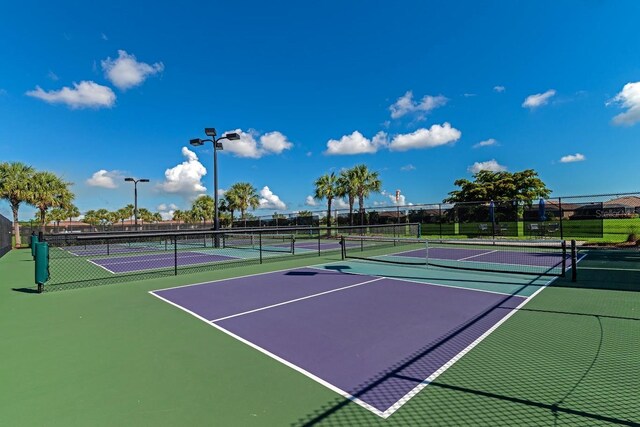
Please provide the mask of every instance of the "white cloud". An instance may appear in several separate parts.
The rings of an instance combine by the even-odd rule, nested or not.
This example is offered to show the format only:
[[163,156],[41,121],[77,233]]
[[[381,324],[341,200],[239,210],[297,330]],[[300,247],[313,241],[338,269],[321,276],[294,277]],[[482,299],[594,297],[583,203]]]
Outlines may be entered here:
[[286,204],[275,194],[270,190],[268,186],[264,186],[260,191],[259,208],[262,209],[267,209],[286,210]]
[[269,132],[260,136],[258,132],[251,129],[245,132],[240,129],[225,132],[228,133],[234,132],[239,134],[240,139],[233,141],[223,141],[224,147],[224,151],[230,152],[239,157],[258,158],[268,154],[280,154],[285,150],[292,148],[293,144],[289,141],[285,135],[277,131]]
[[73,88],[65,87],[59,90],[44,91],[39,85],[33,90],[26,92],[26,95],[43,100],[48,103],[54,104],[58,103],[66,105],[73,109],[90,108],[100,108],[104,107],[109,108],[113,106],[117,97],[110,87],[100,85],[92,81],[82,81],[79,83],[73,83]]
[[306,197],[305,204],[305,205],[310,206],[317,206],[318,204],[317,200],[312,197],[314,196],[309,195]]
[[389,107],[393,119],[399,118],[407,114],[417,112],[423,115],[434,109],[444,105],[447,103],[448,99],[442,95],[434,96],[426,95],[418,102],[413,101],[413,95],[412,91],[407,91],[404,95],[398,98],[396,102]]
[[112,189],[117,188],[118,186],[115,180],[119,180],[123,177],[119,171],[109,171],[102,169],[92,174],[93,175],[86,180],[87,185],[97,187]]
[[553,88],[543,93],[534,94],[527,97],[523,102],[522,107],[527,108],[533,109],[547,104],[550,98],[554,96],[556,92]]
[[274,132],[269,132],[261,136],[260,140],[262,147],[266,152],[278,154],[282,153],[285,150],[290,149],[293,145],[283,134],[277,131],[272,131]]
[[199,162],[197,155],[186,147],[182,147],[182,155],[187,159],[180,164],[165,170],[165,181],[159,185],[160,190],[170,193],[177,193],[184,196],[191,197],[199,193],[204,193],[206,189],[201,182],[202,178],[207,172],[206,168]]
[[412,203],[407,203],[405,195],[401,194],[399,196],[397,202],[396,200],[395,193],[393,194],[389,194],[387,195],[393,205],[405,206],[408,205],[410,206],[414,204]]
[[101,37],[103,41],[104,40],[107,41],[108,39],[107,35],[105,33],[101,33]]
[[495,138],[491,138],[486,140],[481,141],[473,146],[473,148],[475,148],[491,146],[497,145],[497,140],[493,139]]
[[505,86],[497,85],[498,86],[494,86],[493,90],[496,92],[501,93],[505,91],[506,90]]
[[616,103],[628,110],[617,115],[613,118],[613,122],[618,125],[631,125],[640,122],[640,82],[626,83],[620,93],[619,93],[611,100],[606,104]]
[[461,132],[453,127],[446,121],[443,125],[433,124],[430,129],[421,128],[409,134],[404,134],[396,135],[389,146],[389,149],[393,151],[406,151],[411,149],[430,148],[455,143],[461,136]]
[[483,170],[491,171],[493,172],[506,171],[507,167],[498,163],[495,159],[483,162],[476,162],[468,168],[468,172],[477,173]]
[[378,132],[371,140],[365,137],[358,131],[355,131],[350,135],[344,135],[338,140],[329,140],[327,143],[327,149],[324,153],[331,155],[348,155],[357,154],[374,153],[388,144],[386,132]]
[[474,93],[464,93],[463,96],[468,98],[469,97],[475,97],[478,95]]
[[405,171],[411,171],[416,169],[416,167],[414,165],[410,164],[403,166],[400,169],[400,170]]
[[59,78],[54,72],[50,70],[47,75],[47,77],[53,81],[58,81],[59,79]]
[[168,204],[162,203],[156,207],[157,210],[160,214],[163,220],[172,220],[174,212],[178,209],[177,205],[172,203]]
[[[350,207],[349,206],[348,202],[343,199],[339,198],[335,198],[332,202],[332,209],[347,209]],[[358,207],[354,207],[355,210]]]
[[563,156],[560,160],[561,164],[562,163],[578,162],[586,160],[586,158],[583,154],[579,153],[574,154],[576,155],[569,155]]
[[102,68],[105,73],[105,77],[121,90],[125,90],[141,84],[150,76],[158,73],[164,71],[164,66],[162,62],[158,62],[151,65],[143,62],[138,62],[135,56],[123,50],[118,50],[118,58],[112,60],[109,56],[106,60],[101,61]]

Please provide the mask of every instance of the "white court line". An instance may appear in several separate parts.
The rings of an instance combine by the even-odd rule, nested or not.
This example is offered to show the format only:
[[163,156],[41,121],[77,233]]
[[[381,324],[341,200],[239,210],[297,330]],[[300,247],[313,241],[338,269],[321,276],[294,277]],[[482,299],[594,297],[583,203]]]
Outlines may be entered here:
[[581,270],[591,270],[612,271],[623,271],[636,272],[640,272],[640,269],[634,269],[616,268],[596,267],[581,267]]
[[102,265],[98,264],[93,261],[89,259],[87,259],[87,261],[94,265],[103,269],[111,274],[115,274],[117,273],[113,271]]
[[498,252],[498,250],[493,250],[491,251],[485,252],[478,254],[477,254],[470,256],[457,259],[457,261],[462,261],[489,254]]
[[[388,279],[417,284],[435,286],[451,288],[472,291],[485,293],[489,293],[501,295],[515,296],[519,296],[521,295],[513,295],[513,293],[500,292],[474,288],[470,288],[462,286],[457,286],[437,283],[416,281],[411,279],[391,277],[387,276],[380,276]],[[366,276],[374,276],[374,274],[359,273],[355,272],[340,271],[340,273],[345,274],[359,275]],[[334,271],[320,267],[307,267],[309,268],[321,270],[326,271]],[[539,286],[541,285],[530,284],[523,284],[513,285],[521,287],[524,286]],[[521,296],[523,299],[527,297]]]
[[330,261],[325,263],[314,264],[310,266],[290,267],[282,269],[250,274],[241,276],[237,276],[209,281],[183,285],[158,289],[149,292],[151,293],[156,292],[194,286],[205,285],[225,281],[236,280],[245,278],[250,277],[270,274],[274,273],[278,273],[288,271],[293,271],[302,269],[307,268],[311,268],[314,266],[319,266],[332,263],[335,263],[335,261]]
[[150,294],[167,303],[183,311],[188,313],[202,321],[246,345],[264,354],[311,379],[342,396],[348,399],[379,416],[383,416],[381,411],[369,404],[355,397],[349,393],[330,383],[302,368],[247,340],[214,323],[210,323],[208,320],[186,308],[179,305],[150,291]]
[[[385,419],[389,417],[430,383],[452,366],[462,357],[494,331],[516,312],[554,281],[558,278],[552,278],[538,290],[519,305],[472,343],[443,365],[435,372],[415,387],[385,411],[381,411],[360,399],[300,367],[241,337],[210,321],[188,309],[177,304],[155,293],[159,291],[181,288],[243,278],[287,271],[293,271],[305,268],[317,268],[322,265],[335,264],[335,261],[306,267],[290,268],[268,272],[252,274],[238,277],[194,284],[161,289],[148,292],[159,299],[192,315],[209,325],[283,364],[313,380],[375,414]],[[582,260],[586,255],[577,260]]]
[[[436,371],[418,385],[395,403],[391,407],[384,411],[382,417],[386,419],[395,412],[430,383],[452,366],[461,358],[475,347],[524,306],[547,287],[559,278],[553,277],[543,285],[535,292],[491,327],[483,334],[443,365]],[[583,259],[585,255],[576,261],[578,262]]]
[[377,277],[377,278],[363,282],[359,283],[314,294],[286,301],[255,309],[231,315],[209,321],[213,323],[257,312],[280,306],[281,306],[308,299],[336,292],[360,286],[385,279],[388,279],[385,277]]

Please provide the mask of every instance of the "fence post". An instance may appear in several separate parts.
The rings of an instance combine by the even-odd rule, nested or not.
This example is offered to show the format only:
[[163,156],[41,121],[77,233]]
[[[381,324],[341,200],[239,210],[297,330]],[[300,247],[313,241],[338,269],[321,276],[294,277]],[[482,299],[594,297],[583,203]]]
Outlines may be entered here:
[[321,256],[321,232],[319,228],[317,234],[318,252],[318,256]]
[[174,275],[178,276],[178,250],[177,239],[177,235],[175,236],[173,236],[174,242]]
[[260,232],[258,233],[259,239],[259,261],[261,265],[263,261],[262,246],[262,233]]
[[566,241],[564,240],[562,240],[562,277],[565,277],[566,275],[566,266],[567,252]]
[[572,282],[576,282],[577,280],[577,253],[576,242],[575,240],[571,240],[571,252]]
[[564,239],[563,230],[563,219],[564,215],[563,211],[561,198],[558,198],[559,209],[560,221],[559,220],[560,226],[560,239]]

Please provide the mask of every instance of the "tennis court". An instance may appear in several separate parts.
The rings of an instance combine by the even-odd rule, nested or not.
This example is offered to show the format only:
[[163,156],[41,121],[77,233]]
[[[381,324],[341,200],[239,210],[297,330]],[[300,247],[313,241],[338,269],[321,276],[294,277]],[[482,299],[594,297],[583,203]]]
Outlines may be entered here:
[[[199,242],[176,239],[159,241],[155,236],[129,242],[99,238],[85,245],[52,246],[52,274],[94,274],[93,281],[108,284],[106,277],[122,277],[114,286],[89,287],[34,296],[30,288],[17,286],[34,273],[24,251],[0,260],[0,268],[13,286],[11,305],[15,319],[9,339],[18,345],[3,350],[5,376],[16,395],[0,406],[10,419],[32,424],[47,420],[24,409],[36,388],[48,394],[39,405],[63,424],[89,423],[107,413],[111,422],[163,425],[188,424],[349,425],[402,425],[527,424],[542,425],[605,424],[636,425],[640,418],[634,372],[639,370],[637,316],[640,262],[637,251],[625,253],[578,251],[563,241],[428,241],[417,238],[344,235],[327,240],[229,236]],[[22,384],[16,363],[33,366],[39,373],[30,384]],[[83,402],[83,413],[72,420],[67,410],[70,400]],[[165,272],[143,281],[134,275],[147,271]],[[182,275],[179,266],[211,267]],[[36,340],[20,341],[26,326]],[[56,347],[36,346],[54,339]],[[39,316],[30,318],[35,302]]]
[[[547,283],[524,277],[507,282],[513,293],[497,291],[488,276],[475,280],[468,272],[465,281],[440,283],[419,278],[421,272],[406,272],[407,267],[384,267],[386,271],[371,269],[372,274],[364,274],[370,266],[350,262],[295,269],[155,291],[152,294],[328,387],[382,417],[388,417],[413,395],[435,378],[521,306]],[[432,349],[406,363],[416,349],[432,343]],[[422,379],[418,385],[412,380],[403,380],[403,376]],[[395,279],[412,273],[417,277]]]

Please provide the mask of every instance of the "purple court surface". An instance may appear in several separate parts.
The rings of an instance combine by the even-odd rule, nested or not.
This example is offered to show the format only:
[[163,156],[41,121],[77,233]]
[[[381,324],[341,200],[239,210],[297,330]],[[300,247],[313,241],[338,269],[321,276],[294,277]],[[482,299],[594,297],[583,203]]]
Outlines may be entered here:
[[[163,268],[174,267],[175,263],[174,253],[160,253],[156,254],[151,254],[122,257],[102,258],[89,260],[93,263],[112,273],[124,273]],[[178,266],[182,266],[207,263],[225,261],[239,258],[229,256],[208,254],[193,252],[179,252],[177,255]]]
[[202,320],[301,372],[382,417],[387,417],[468,350],[525,301],[524,297],[364,275],[348,274],[321,268],[302,268],[155,291],[152,294],[196,316]]
[[[465,262],[477,262],[503,264],[511,264],[527,266],[554,267],[562,262],[562,253],[505,251],[485,249],[451,248],[429,248],[429,258],[433,259],[458,261]],[[419,249],[410,251],[396,253],[392,256],[400,256],[426,259],[426,249]]]

